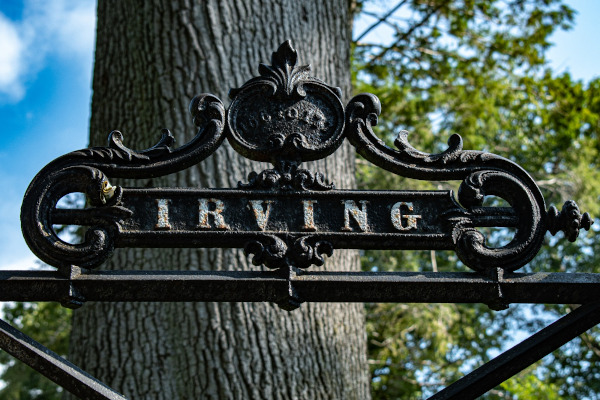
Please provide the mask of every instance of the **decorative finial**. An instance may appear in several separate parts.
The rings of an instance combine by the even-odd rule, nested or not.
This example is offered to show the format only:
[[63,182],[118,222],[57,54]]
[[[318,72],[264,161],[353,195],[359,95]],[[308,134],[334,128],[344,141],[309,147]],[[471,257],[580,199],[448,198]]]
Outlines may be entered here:
[[592,219],[588,213],[581,214],[578,205],[572,200],[568,200],[564,204],[560,213],[554,205],[548,209],[548,216],[549,232],[553,235],[560,231],[565,232],[565,235],[570,242],[574,242],[578,237],[580,229],[589,230],[592,224]]

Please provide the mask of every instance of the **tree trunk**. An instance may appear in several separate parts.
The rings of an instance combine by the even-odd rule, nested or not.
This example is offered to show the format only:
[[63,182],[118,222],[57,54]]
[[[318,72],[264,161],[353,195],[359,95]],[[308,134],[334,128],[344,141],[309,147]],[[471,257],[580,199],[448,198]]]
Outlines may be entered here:
[[[288,313],[271,304],[237,303],[89,303],[73,313],[70,360],[132,399],[247,399],[365,399],[370,397],[363,304],[304,304],[297,310]],[[281,0],[139,1],[99,1],[90,139],[91,145],[105,145],[108,132],[116,128],[123,132],[126,147],[141,149],[149,147],[158,140],[161,127],[170,128],[180,146],[189,141],[197,132],[187,111],[192,96],[204,92],[215,94],[227,104],[227,92],[256,75],[259,62],[269,63],[271,53],[286,39],[291,39],[299,54],[299,64],[312,64],[312,75],[341,88],[347,99],[350,94],[349,58],[351,34],[347,0]],[[103,268],[122,270],[240,270],[254,268],[241,251],[214,249],[120,249]],[[167,177],[115,183],[126,186],[215,187],[233,187],[252,170],[259,172],[268,167],[241,158],[226,142],[219,151],[197,166]],[[307,168],[322,172],[339,188],[353,187],[354,155],[346,143],[333,156],[310,164]],[[329,270],[359,270],[359,261],[356,252],[337,251],[321,268]]]

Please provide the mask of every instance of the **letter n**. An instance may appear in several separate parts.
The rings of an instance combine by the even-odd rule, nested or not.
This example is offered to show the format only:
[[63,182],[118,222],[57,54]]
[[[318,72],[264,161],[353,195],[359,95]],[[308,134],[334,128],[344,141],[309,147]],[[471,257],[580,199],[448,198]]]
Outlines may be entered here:
[[362,200],[359,201],[361,207],[359,209],[355,201],[351,200],[342,200],[342,204],[344,204],[344,225],[341,229],[344,231],[351,231],[353,230],[350,224],[350,216],[354,219],[358,225],[361,231],[365,232],[369,231],[367,220],[367,207],[368,201]]

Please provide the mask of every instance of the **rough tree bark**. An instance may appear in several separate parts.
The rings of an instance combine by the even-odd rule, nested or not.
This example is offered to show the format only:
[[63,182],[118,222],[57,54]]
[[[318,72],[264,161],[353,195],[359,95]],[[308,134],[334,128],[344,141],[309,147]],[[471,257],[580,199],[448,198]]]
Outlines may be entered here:
[[[91,303],[74,312],[70,360],[132,399],[187,399],[210,398],[365,399],[370,397],[363,309],[362,304],[305,304],[298,310],[288,313],[271,304],[217,303]],[[350,18],[347,0],[281,0],[139,1],[99,1],[90,140],[91,145],[105,145],[108,131],[117,128],[125,134],[124,142],[129,148],[145,149],[156,142],[162,127],[170,128],[180,146],[195,136],[195,128],[187,111],[189,102],[194,95],[204,92],[213,93],[228,104],[227,91],[256,75],[259,62],[269,63],[271,54],[285,39],[292,39],[299,54],[299,64],[312,64],[312,75],[342,89],[347,100],[350,93],[349,54],[350,48]],[[240,269],[254,268],[240,251],[184,249],[135,249],[117,251],[105,269],[179,270]],[[266,167],[241,158],[225,143],[223,148],[198,166],[178,174],[150,180],[116,183],[130,186],[233,187],[252,170],[261,171]],[[353,187],[353,153],[346,144],[333,156],[310,165],[310,169],[323,172],[339,188]],[[357,253],[338,251],[322,268],[348,270],[359,270]]]

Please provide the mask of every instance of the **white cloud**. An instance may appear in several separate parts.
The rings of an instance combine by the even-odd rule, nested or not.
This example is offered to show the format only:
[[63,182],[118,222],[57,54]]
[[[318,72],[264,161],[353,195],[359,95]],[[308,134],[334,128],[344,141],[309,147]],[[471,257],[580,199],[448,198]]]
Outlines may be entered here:
[[45,67],[49,56],[58,56],[72,63],[78,63],[85,69],[84,73],[89,73],[88,69],[93,54],[95,31],[95,0],[27,0],[24,5],[22,21],[11,21],[0,13],[0,98],[13,102],[17,102],[23,98],[27,82],[33,80],[38,72]]
[[30,0],[25,3],[23,23],[23,34],[35,50],[35,55],[41,50],[46,53],[56,53],[62,56],[71,57],[85,56],[93,52],[95,28],[95,1],[91,0],[82,1],[78,0]]
[[20,79],[22,68],[22,60],[23,44],[17,31],[17,27],[0,13],[0,92],[6,94],[15,99],[20,99],[23,94],[23,88]]

